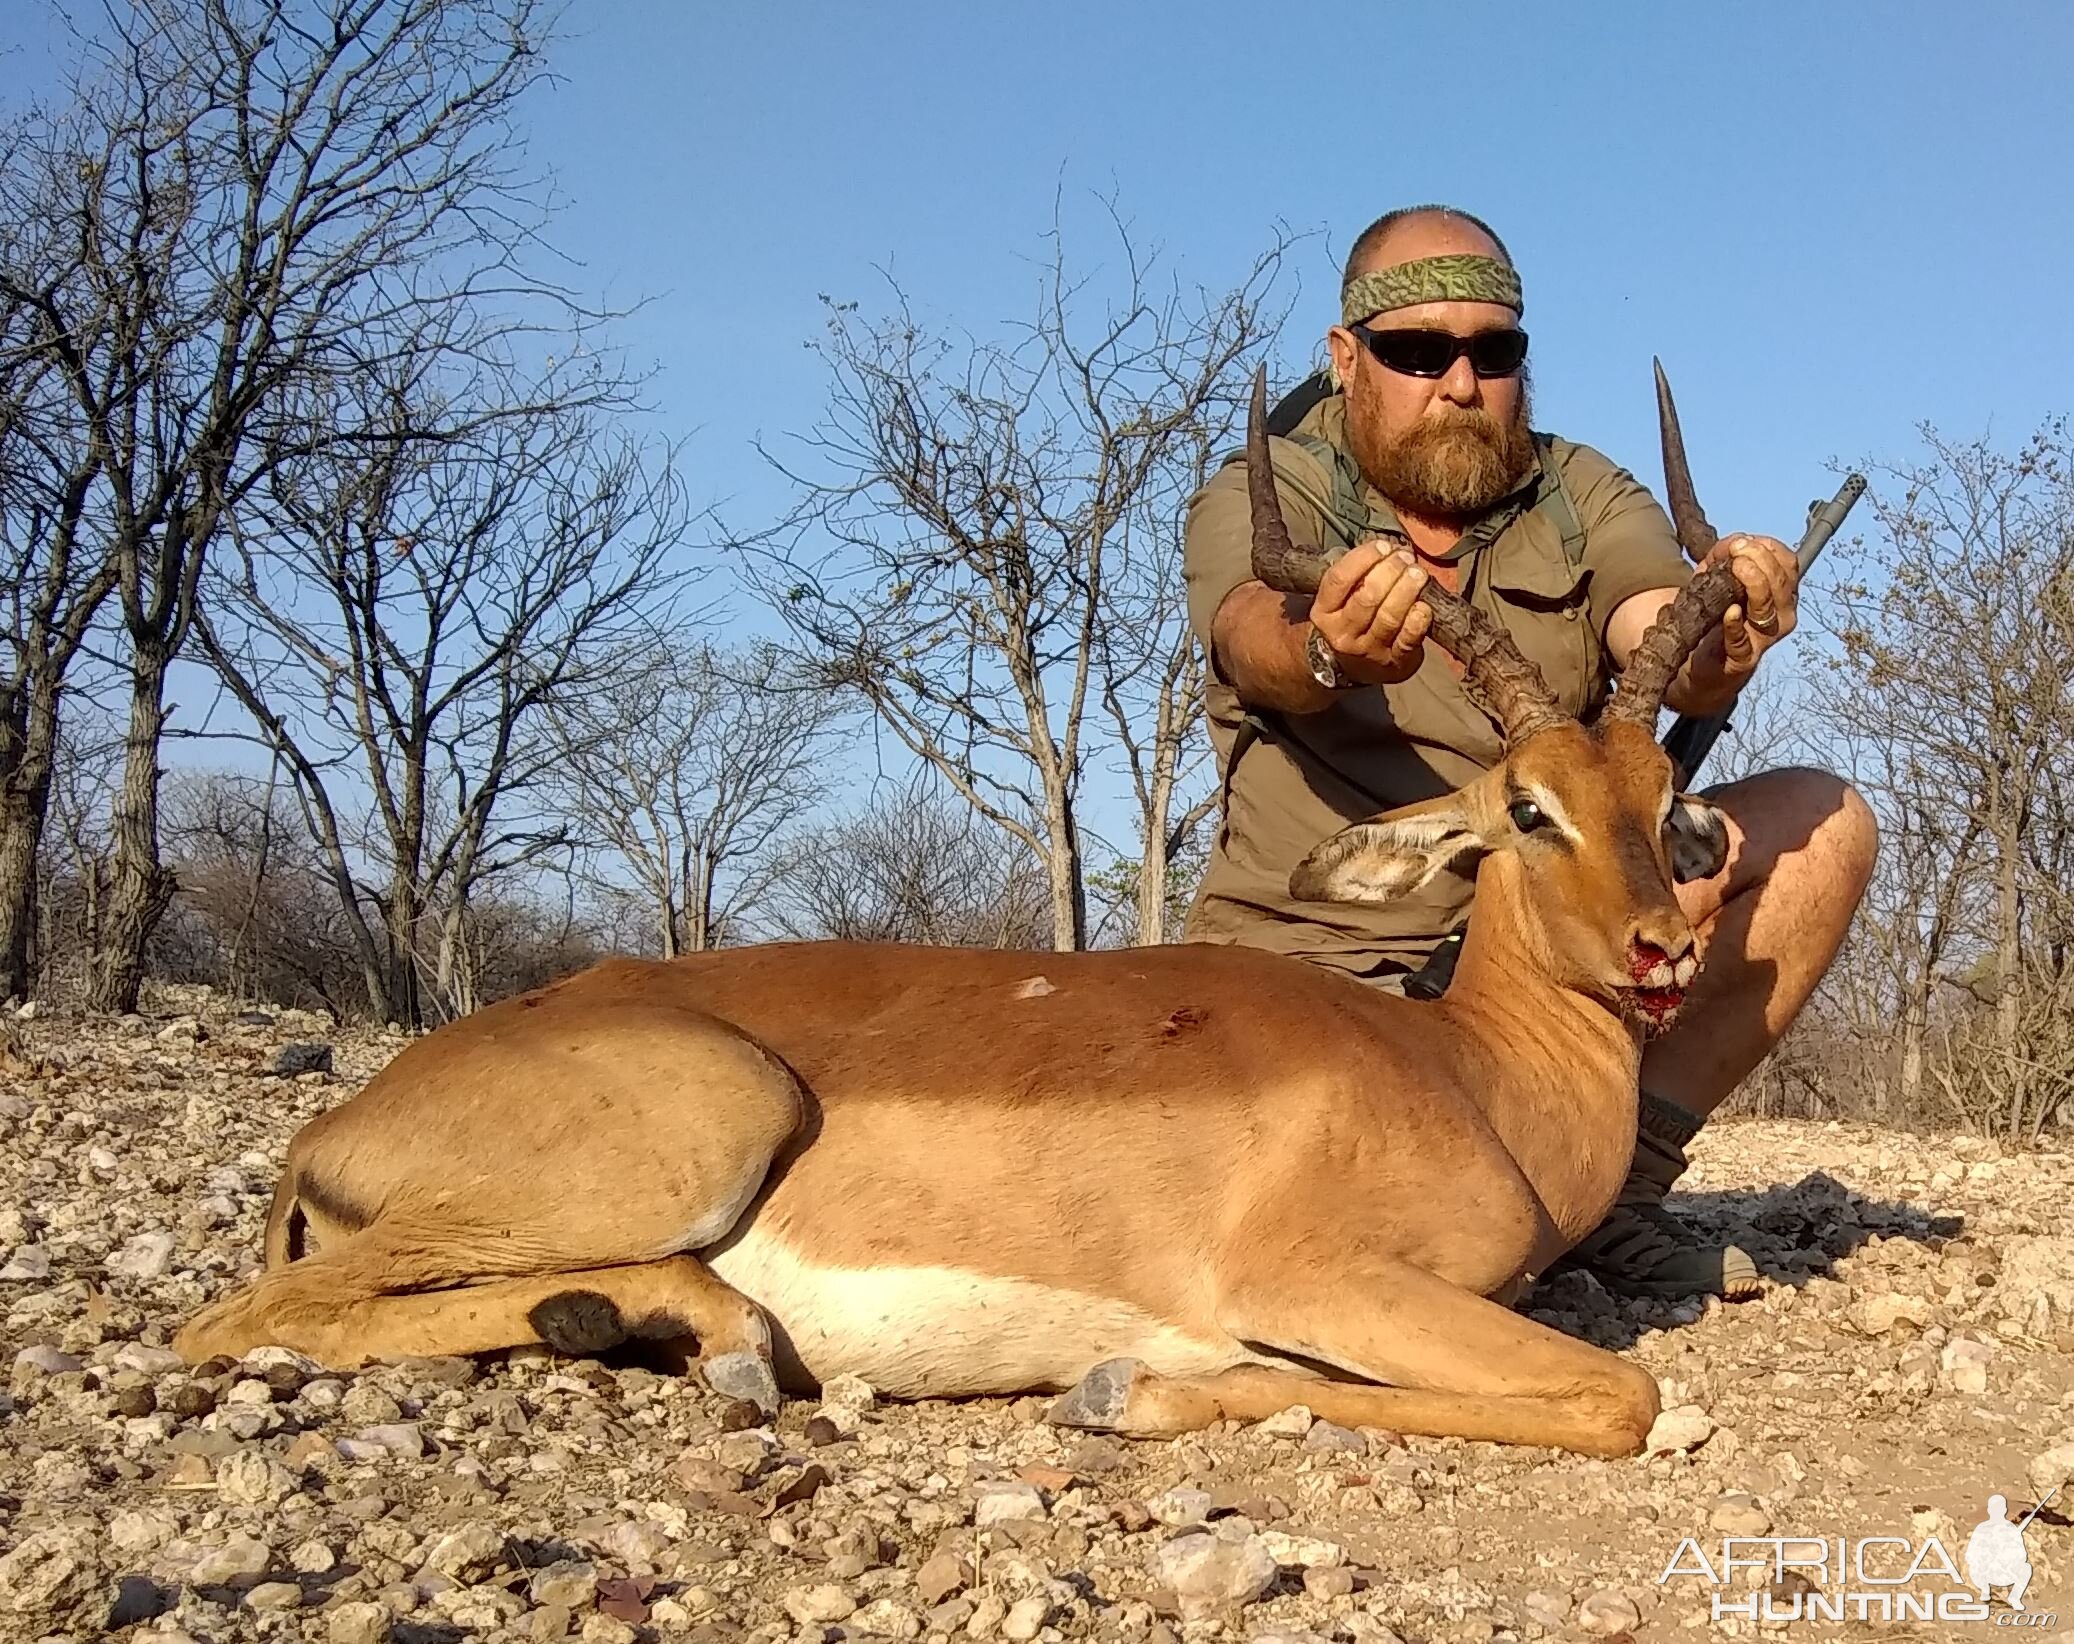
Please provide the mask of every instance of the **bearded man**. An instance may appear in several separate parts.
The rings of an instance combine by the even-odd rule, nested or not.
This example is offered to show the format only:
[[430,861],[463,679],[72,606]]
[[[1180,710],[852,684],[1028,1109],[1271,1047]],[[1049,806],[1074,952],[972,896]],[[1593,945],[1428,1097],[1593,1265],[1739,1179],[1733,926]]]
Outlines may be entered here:
[[[1531,431],[1520,281],[1505,246],[1483,222],[1454,208],[1421,205],[1382,216],[1356,240],[1344,269],[1342,323],[1328,332],[1332,378],[1282,408],[1268,449],[1284,514],[1297,544],[1340,554],[1311,600],[1274,592],[1253,578],[1245,460],[1234,458],[1190,501],[1184,546],[1190,617],[1212,663],[1208,710],[1222,781],[1221,829],[1185,930],[1188,939],[1256,944],[1398,990],[1470,915],[1474,878],[1450,873],[1383,908],[1295,900],[1289,872],[1317,842],[1351,822],[1463,786],[1500,758],[1498,730],[1465,697],[1444,653],[1425,644],[1430,613],[1417,594],[1432,579],[1502,622],[1569,714],[1592,718],[1650,623],[1691,575],[1665,512],[1632,476],[1589,447]],[[1645,1048],[1634,1168],[1613,1212],[1567,1259],[1628,1293],[1744,1295],[1759,1288],[1756,1266],[1741,1248],[1704,1242],[1662,1207],[1700,1125],[1781,1038],[1834,958],[1872,871],[1877,833],[1864,801],[1832,774],[1789,768],[1707,790],[1730,820],[1730,854],[1718,876],[1677,887],[1706,959],[1679,1023]],[[1674,711],[1702,715],[1725,711],[1796,619],[1795,556],[1772,536],[1728,535],[1709,558],[1728,558],[1747,596],[1693,655],[1665,697]]]

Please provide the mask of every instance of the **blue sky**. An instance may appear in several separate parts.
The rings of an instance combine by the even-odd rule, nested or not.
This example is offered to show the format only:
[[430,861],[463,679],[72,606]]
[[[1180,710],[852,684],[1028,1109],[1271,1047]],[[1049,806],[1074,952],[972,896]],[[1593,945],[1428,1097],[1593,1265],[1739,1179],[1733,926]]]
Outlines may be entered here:
[[[1062,197],[1079,260],[1107,258],[1093,203],[1109,194],[1176,275],[1211,287],[1236,279],[1282,222],[1302,234],[1284,383],[1333,315],[1337,265],[1352,234],[1382,209],[1424,199],[1452,201],[1491,219],[1524,271],[1541,426],[1595,445],[1657,484],[1648,359],[1661,352],[1677,385],[1701,495],[1717,526],[1797,535],[1806,502],[1835,488],[1830,464],[1914,456],[1919,422],[2013,444],[2050,414],[2074,408],[2074,340],[2061,297],[2074,262],[2067,156],[2074,153],[2074,7],[2052,4],[1396,5],[1363,9],[1211,4],[799,6],[572,0],[551,86],[527,110],[535,160],[555,173],[566,202],[553,238],[577,260],[572,283],[615,302],[647,301],[621,333],[653,381],[659,427],[684,442],[693,494],[740,527],[768,523],[787,499],[751,445],[810,429],[826,395],[814,356],[822,293],[879,307],[890,271],[927,319],[987,334],[1030,313],[1043,236]],[[0,101],[50,83],[64,44],[36,14],[10,7]]]
[[2074,7],[2030,5],[1396,5],[1366,9],[1205,5],[796,7],[618,3],[573,7],[563,85],[536,105],[538,156],[556,165],[571,202],[560,235],[603,290],[654,299],[629,336],[661,369],[656,398],[690,445],[698,487],[747,520],[773,501],[747,440],[806,428],[820,401],[819,369],[801,345],[818,327],[817,293],[874,302],[890,269],[927,313],[979,331],[1029,310],[1038,241],[1061,189],[1073,211],[1107,191],[1185,277],[1213,284],[1238,275],[1278,220],[1321,234],[1304,246],[1288,356],[1300,360],[1331,315],[1338,262],[1351,235],[1380,209],[1429,197],[1461,203],[1495,222],[1524,269],[1541,425],[1596,445],[1656,483],[1648,362],[1655,350],[1673,371],[1703,500],[1718,525],[1796,535],[1807,499],[1832,490],[1827,461],[1908,456],[1918,422],[2013,439],[2074,402],[2074,337],[2060,306],[2074,251],[2067,156],[2074,153]]
[[[982,333],[1027,314],[1054,199],[1091,230],[1095,198],[1108,193],[1181,278],[1213,285],[1237,277],[1280,222],[1307,232],[1284,362],[1303,361],[1332,312],[1338,258],[1362,223],[1393,204],[1440,198],[1480,212],[1505,234],[1525,275],[1541,425],[1600,447],[1656,484],[1648,363],[1660,351],[1677,385],[1702,498],[1718,526],[1796,534],[1807,499],[1833,489],[1827,463],[1910,456],[1918,423],[2012,440],[2074,401],[2074,335],[2060,307],[2074,252],[2067,156],[2074,151],[2074,9],[2061,4],[1391,5],[1364,10],[1213,4],[800,6],[572,0],[554,85],[529,107],[535,159],[555,172],[566,201],[554,238],[577,260],[574,283],[617,301],[648,300],[622,334],[654,379],[659,425],[686,441],[694,491],[740,526],[768,520],[785,498],[750,446],[809,428],[825,383],[805,343],[818,333],[820,293],[877,306],[890,271],[929,318]],[[0,56],[0,100],[50,82],[65,52],[55,27],[32,21]],[[1073,242],[1090,262],[1112,249],[1090,230]]]

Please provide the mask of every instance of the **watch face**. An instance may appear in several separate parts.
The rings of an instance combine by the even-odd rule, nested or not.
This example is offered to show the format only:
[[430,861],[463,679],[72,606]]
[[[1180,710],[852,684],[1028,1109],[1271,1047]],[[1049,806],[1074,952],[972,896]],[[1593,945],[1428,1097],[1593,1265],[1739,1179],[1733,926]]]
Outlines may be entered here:
[[1322,685],[1335,688],[1344,682],[1336,658],[1328,648],[1321,633],[1314,627],[1307,636],[1306,649],[1309,665],[1314,678]]

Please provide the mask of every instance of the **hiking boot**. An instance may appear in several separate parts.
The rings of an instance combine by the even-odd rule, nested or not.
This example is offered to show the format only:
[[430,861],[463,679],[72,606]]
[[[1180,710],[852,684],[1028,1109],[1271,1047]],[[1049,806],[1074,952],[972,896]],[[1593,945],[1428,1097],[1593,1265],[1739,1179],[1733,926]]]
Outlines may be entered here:
[[1755,1295],[1761,1287],[1756,1265],[1747,1252],[1732,1244],[1711,1245],[1662,1207],[1665,1194],[1688,1166],[1684,1147],[1699,1130],[1702,1119],[1645,1091],[1641,1093],[1637,1144],[1630,1172],[1614,1206],[1601,1223],[1564,1257],[1559,1267],[1589,1271],[1608,1288],[1625,1294],[1665,1297],[1713,1294],[1732,1299]]

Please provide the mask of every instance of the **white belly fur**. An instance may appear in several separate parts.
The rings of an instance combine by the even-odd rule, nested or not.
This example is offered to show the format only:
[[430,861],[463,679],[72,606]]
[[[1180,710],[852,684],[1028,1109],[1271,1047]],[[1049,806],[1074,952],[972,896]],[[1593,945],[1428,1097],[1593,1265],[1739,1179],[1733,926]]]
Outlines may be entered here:
[[780,1379],[794,1380],[795,1369],[817,1384],[839,1374],[856,1374],[881,1391],[903,1397],[978,1395],[1065,1389],[1105,1358],[1130,1357],[1165,1375],[1205,1375],[1245,1363],[1274,1363],[1227,1336],[1189,1333],[1128,1303],[1026,1281],[935,1267],[842,1268],[812,1265],[753,1225],[735,1244],[700,1257],[722,1279],[763,1308],[773,1325]]

